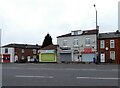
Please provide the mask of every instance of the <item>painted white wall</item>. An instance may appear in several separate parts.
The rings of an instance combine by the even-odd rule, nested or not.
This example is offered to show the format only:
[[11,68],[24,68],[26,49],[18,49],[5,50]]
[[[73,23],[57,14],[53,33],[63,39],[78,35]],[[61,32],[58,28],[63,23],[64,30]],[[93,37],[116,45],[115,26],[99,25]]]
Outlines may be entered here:
[[[57,44],[61,47],[63,47],[63,41],[66,40],[68,41],[67,44],[68,42],[67,46],[71,48],[75,47],[73,45],[73,43],[74,39],[78,39],[79,43],[79,45],[77,46],[79,46],[81,51],[83,51],[86,46],[85,43],[86,36],[87,37],[91,38],[90,39],[90,43],[91,41],[90,47],[94,46],[95,48],[92,50],[96,51],[96,36],[94,33],[93,35],[89,35],[75,36],[65,37],[57,38]],[[94,42],[94,43],[93,44],[93,42]],[[81,48],[81,46],[82,46],[82,47]]]
[[[6,47],[1,49],[1,54],[10,54],[10,62],[14,62],[14,48]],[[7,48],[8,49],[8,53],[5,53],[5,49]]]

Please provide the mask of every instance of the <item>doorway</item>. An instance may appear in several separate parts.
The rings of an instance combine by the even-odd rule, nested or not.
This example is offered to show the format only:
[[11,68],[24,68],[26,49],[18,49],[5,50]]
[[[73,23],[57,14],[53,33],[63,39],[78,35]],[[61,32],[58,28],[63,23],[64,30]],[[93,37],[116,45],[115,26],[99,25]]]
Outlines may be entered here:
[[105,54],[103,52],[100,57],[100,62],[103,63],[105,62]]

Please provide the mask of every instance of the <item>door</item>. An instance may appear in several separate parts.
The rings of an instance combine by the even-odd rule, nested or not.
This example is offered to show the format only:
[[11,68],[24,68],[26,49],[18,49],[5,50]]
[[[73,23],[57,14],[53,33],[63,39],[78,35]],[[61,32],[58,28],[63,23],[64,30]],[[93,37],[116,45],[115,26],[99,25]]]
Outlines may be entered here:
[[102,62],[105,62],[105,54],[101,54],[100,61],[100,62],[104,63]]
[[76,62],[80,61],[79,58],[80,60],[79,54],[74,54],[74,61]]
[[27,59],[27,61],[30,62],[31,60],[31,58],[28,54]]
[[18,55],[15,55],[15,62],[18,62]]

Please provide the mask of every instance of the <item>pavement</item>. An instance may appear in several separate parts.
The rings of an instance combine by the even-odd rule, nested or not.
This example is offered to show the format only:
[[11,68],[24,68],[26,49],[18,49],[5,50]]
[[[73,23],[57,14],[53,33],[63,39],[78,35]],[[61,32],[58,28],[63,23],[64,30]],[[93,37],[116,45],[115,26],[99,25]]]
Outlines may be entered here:
[[34,64],[34,63],[25,63],[20,64],[2,64],[2,86],[118,86],[119,79],[120,79],[118,75],[119,75],[119,66],[117,65],[105,65],[87,64],[62,64],[38,63]]

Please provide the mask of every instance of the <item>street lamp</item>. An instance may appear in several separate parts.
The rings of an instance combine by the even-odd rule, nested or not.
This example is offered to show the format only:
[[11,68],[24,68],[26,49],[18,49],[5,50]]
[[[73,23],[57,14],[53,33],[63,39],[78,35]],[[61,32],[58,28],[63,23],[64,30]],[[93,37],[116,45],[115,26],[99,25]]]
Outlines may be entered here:
[[98,60],[98,39],[99,31],[99,27],[97,23],[97,12],[96,5],[94,4],[96,15],[96,52],[97,62]]
[[96,30],[98,28],[97,21],[97,11],[95,3],[94,5],[96,13]]

